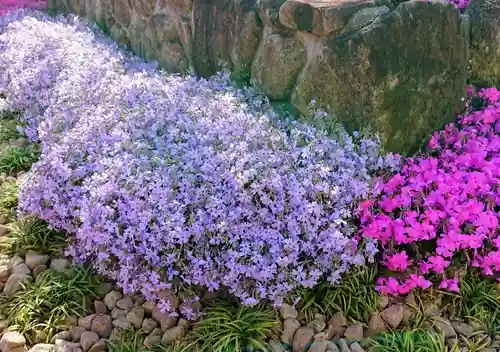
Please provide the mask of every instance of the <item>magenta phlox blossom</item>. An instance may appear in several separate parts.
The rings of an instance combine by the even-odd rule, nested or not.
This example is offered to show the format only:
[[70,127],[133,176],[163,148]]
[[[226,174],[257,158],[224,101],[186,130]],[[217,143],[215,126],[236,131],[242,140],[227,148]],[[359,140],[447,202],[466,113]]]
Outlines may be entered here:
[[[384,259],[382,264],[391,270],[404,273],[408,276],[402,279],[382,278],[378,288],[383,292],[393,294],[405,294],[410,287],[429,288],[431,280],[439,282],[439,288],[458,291],[459,278],[454,275],[466,264],[480,268],[485,275],[500,279],[499,198],[500,167],[500,91],[494,88],[480,90],[479,95],[487,104],[481,111],[470,111],[461,116],[457,124],[450,124],[440,131],[433,134],[428,145],[428,155],[406,159],[400,172],[389,178],[379,186],[381,191],[377,199],[361,203],[360,213],[362,225],[361,236],[380,241]],[[410,265],[403,260],[409,256],[418,258]],[[426,255],[419,251],[425,247]],[[469,97],[474,95],[469,88]]]

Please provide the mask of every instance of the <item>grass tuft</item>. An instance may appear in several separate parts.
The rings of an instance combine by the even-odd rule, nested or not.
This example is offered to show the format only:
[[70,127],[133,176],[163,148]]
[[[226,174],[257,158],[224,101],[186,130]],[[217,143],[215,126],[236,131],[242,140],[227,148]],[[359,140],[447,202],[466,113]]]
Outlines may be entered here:
[[39,160],[41,152],[40,146],[37,144],[31,144],[24,147],[14,147],[10,146],[2,148],[0,152],[0,172],[9,173],[13,172],[26,171],[30,169],[32,164]]
[[7,243],[8,248],[4,248],[13,253],[19,253],[19,251],[34,251],[38,253],[49,254],[59,253],[65,248],[67,236],[63,233],[49,228],[46,222],[34,217],[29,216],[15,221],[11,226],[11,231],[9,235],[9,243]]
[[235,308],[223,303],[216,307],[208,310],[207,317],[196,324],[193,331],[195,340],[200,344],[201,351],[220,352],[234,351],[237,352],[246,350],[261,349],[265,351],[266,347],[264,342],[268,336],[272,335],[272,328],[275,326],[277,319],[275,312],[267,309],[262,305],[255,307],[241,307]]
[[83,266],[74,268],[71,274],[60,273],[50,269],[40,274],[34,282],[27,283],[24,289],[9,297],[0,295],[0,312],[7,317],[9,327],[20,332],[32,343],[32,336],[34,332],[42,331],[48,342],[64,321],[71,316],[80,316],[89,310],[91,299],[95,298],[98,285],[97,278],[93,276],[90,268]]
[[341,281],[340,284],[335,286],[327,283],[320,284],[311,289],[300,289],[297,291],[299,298],[298,308],[305,316],[308,321],[314,318],[315,313],[320,313],[330,317],[340,310],[349,319],[353,321],[360,322],[366,321],[371,314],[377,310],[377,302],[379,296],[375,289],[375,282],[377,271],[375,267],[371,266],[362,266],[353,268]]
[[368,352],[443,352],[450,351],[446,345],[444,336],[430,332],[417,330],[407,331],[401,331],[382,334],[372,339],[368,344]]

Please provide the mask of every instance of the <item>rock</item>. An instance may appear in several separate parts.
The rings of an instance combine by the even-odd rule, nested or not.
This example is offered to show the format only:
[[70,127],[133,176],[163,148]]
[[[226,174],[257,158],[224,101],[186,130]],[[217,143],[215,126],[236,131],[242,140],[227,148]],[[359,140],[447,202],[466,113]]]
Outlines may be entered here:
[[300,72],[305,64],[307,59],[306,49],[300,40],[295,37],[285,37],[278,33],[274,33],[264,37],[253,62],[251,73],[251,83],[272,99],[277,100],[283,100],[288,98],[292,92]]
[[24,347],[26,344],[26,339],[20,333],[16,332],[8,332],[4,334],[3,335],[0,340],[0,350],[3,352],[11,352],[14,348],[19,347]]
[[327,335],[326,332],[322,331],[323,332],[316,333],[313,337],[314,340],[321,339],[327,339]]
[[233,43],[230,52],[230,57],[233,65],[231,77],[238,82],[245,83],[247,84],[251,74],[251,67],[260,43],[262,35],[262,26],[257,11],[242,12],[242,17],[237,21],[235,21],[235,25]]
[[317,333],[321,332],[325,329],[326,325],[325,321],[323,320],[318,319],[314,319],[307,325],[313,328],[316,334]]
[[289,319],[293,319],[297,318],[297,310],[293,307],[287,304],[283,304],[280,308],[280,314],[283,320]]
[[320,340],[315,340],[310,347],[308,351],[311,352],[325,352],[327,348],[327,341],[322,339],[318,339]]
[[447,339],[452,338],[456,338],[457,336],[456,332],[451,323],[451,322],[445,319],[436,319],[433,323],[438,333],[444,334],[446,340]]
[[368,325],[367,336],[372,337],[380,333],[386,332],[388,330],[383,320],[379,314],[373,314],[370,319]]
[[374,1],[370,0],[349,0],[322,2],[310,0],[287,0],[281,7],[279,13],[280,22],[285,26],[291,29],[313,33],[319,36],[327,36],[331,33],[338,33],[341,29],[345,27],[350,17],[357,12],[364,8],[374,6]]
[[311,327],[307,326],[305,327],[301,327],[296,331],[294,336],[293,339],[293,351],[296,352],[304,352],[308,349],[307,348],[312,341],[315,333],[314,329]]
[[122,337],[122,332],[123,330],[119,328],[114,328],[111,333],[109,339],[109,341],[115,342],[120,340]]
[[158,324],[154,319],[150,318],[147,318],[143,320],[142,325],[142,330],[147,334],[148,334],[154,330],[158,325]]
[[138,306],[142,306],[146,301],[144,297],[140,294],[137,294],[132,297],[133,300],[135,305]]
[[31,275],[31,271],[24,262],[12,268],[12,272],[13,274],[22,275]]
[[7,235],[11,232],[10,231],[9,227],[4,225],[0,225],[0,237],[2,237]]
[[3,264],[5,265],[0,265],[0,282],[6,282],[8,279],[10,275],[10,271],[11,269],[9,265]]
[[379,309],[384,309],[388,306],[389,302],[389,298],[388,297],[384,295],[379,295],[377,299],[377,305]]
[[24,259],[20,257],[17,255],[16,255],[10,259],[9,264],[10,268],[12,268],[23,263],[24,263]]
[[349,347],[347,343],[344,339],[340,339],[338,342],[338,346],[340,347],[340,352],[350,352],[350,351]]
[[141,306],[137,306],[139,307],[135,307],[132,309],[130,311],[126,316],[129,322],[138,329],[142,328],[142,323],[144,319],[145,313],[145,309]]
[[326,352],[340,352],[340,350],[338,346],[332,341],[327,341],[327,347]]
[[381,318],[393,329],[396,329],[402,321],[404,316],[404,309],[402,304],[395,304],[387,308],[380,313]]
[[193,52],[191,60],[197,74],[204,77],[208,77],[221,70],[224,66],[235,73],[237,79],[245,81],[250,75],[251,65],[259,45],[262,32],[262,24],[258,17],[258,2],[253,0],[244,2],[217,0],[209,1],[193,0],[192,22],[192,41],[187,48]]
[[472,0],[467,8],[466,14],[470,20],[470,43],[471,65],[471,80],[474,85],[479,85],[487,87],[500,87],[500,68],[498,64],[500,57],[500,4],[495,0]]
[[144,339],[143,343],[145,347],[150,348],[151,348],[156,345],[160,345],[162,341],[162,336],[160,335],[154,334],[150,334]]
[[156,304],[152,312],[152,318],[157,321],[160,325],[162,331],[166,331],[170,329],[175,326],[176,326],[177,322],[177,318],[173,316],[169,315],[171,314],[167,312],[162,312]]
[[5,319],[1,319],[3,320],[0,320],[0,334],[8,327],[9,323],[9,321]]
[[477,351],[480,352],[496,352],[496,350],[497,349],[493,348],[489,347],[491,348],[483,348]]
[[89,350],[89,352],[104,352],[106,351],[107,343],[105,339],[101,339],[95,343]]
[[104,352],[106,351],[107,343],[105,339],[101,339],[95,343],[89,350],[89,352]]
[[49,268],[45,265],[40,265],[33,269],[33,277],[36,278],[42,273],[48,269]]
[[116,306],[120,309],[127,311],[131,309],[134,305],[132,298],[128,296],[125,296],[124,298],[117,301]]
[[358,30],[370,24],[380,18],[384,14],[389,12],[391,10],[386,6],[375,7],[365,8],[354,14],[347,25],[342,30],[344,33],[353,31]]
[[55,348],[55,345],[51,344],[45,344],[41,343],[33,346],[28,352],[53,352]]
[[268,342],[268,348],[269,352],[288,352],[288,349],[282,345],[279,341],[272,339]]
[[466,337],[467,338],[473,335],[474,333],[474,328],[468,324],[461,322],[453,322],[451,323],[456,332],[457,333]]
[[115,20],[125,27],[127,27],[130,25],[131,13],[130,0],[111,0],[112,7]]
[[28,275],[18,274],[12,274],[8,279],[5,285],[3,292],[6,296],[12,296],[23,288],[23,286],[32,280],[32,277]]
[[[305,116],[305,121],[312,119],[309,107],[310,102],[314,100],[331,115],[327,119],[340,120],[350,131],[367,127],[380,133],[382,144],[387,151],[416,151],[425,137],[445,124],[456,119],[455,113],[462,110],[463,87],[467,78],[467,36],[460,29],[465,23],[454,6],[448,3],[435,1],[429,2],[409,1],[401,3],[382,20],[349,35],[328,40],[310,60],[298,77],[291,99],[292,104]],[[423,47],[414,43],[426,43]],[[426,18],[425,24],[419,19]]]
[[101,301],[97,300],[98,301],[94,301],[94,310],[96,314],[107,314],[108,312],[108,310],[105,304]]
[[350,340],[354,340],[358,341],[363,339],[363,328],[362,324],[353,324],[355,325],[348,326],[345,331],[344,335],[346,339]]
[[360,345],[358,342],[356,342],[352,343],[349,347],[350,347],[350,351],[353,352],[365,352],[365,351]]
[[85,328],[84,328],[80,326],[71,326],[69,330],[71,336],[71,340],[74,342],[79,342],[82,334],[86,331]]
[[41,254],[31,251],[30,251],[26,254],[25,259],[25,263],[30,270],[32,270],[41,265],[46,265],[49,260],[49,256],[47,255]]
[[154,301],[147,301],[142,305],[145,310],[145,313],[150,316],[151,316],[152,313],[155,306],[156,306],[156,302]]
[[51,268],[58,272],[63,273],[68,273],[71,267],[71,262],[67,259],[63,258],[60,258],[56,259],[52,259],[50,264],[50,268]]
[[164,345],[168,345],[172,343],[177,340],[181,339],[184,335],[185,331],[184,327],[180,326],[176,326],[166,331],[165,332],[162,337],[161,342]]
[[55,347],[54,352],[83,352],[79,343],[64,341],[66,340],[59,340],[59,339],[55,341]]
[[124,329],[128,329],[131,327],[131,323],[128,321],[126,317],[121,317],[112,321],[112,325],[117,328]]
[[144,19],[150,18],[153,13],[157,2],[156,0],[136,0],[133,3],[132,7],[135,12]]
[[81,335],[80,344],[81,346],[83,351],[86,352],[98,341],[100,340],[98,334],[92,331],[86,331]]
[[107,307],[109,310],[113,310],[117,306],[117,302],[122,298],[122,294],[120,292],[116,291],[112,291],[108,293],[107,293],[104,298],[104,302]]
[[328,323],[327,335],[327,339],[331,339],[335,336],[343,336],[347,326],[347,322],[342,312],[337,312],[339,313],[334,314]]
[[78,321],[78,326],[80,326],[86,329],[87,330],[91,330],[93,321],[96,316],[96,314],[91,314],[91,315],[79,318]]
[[286,344],[290,344],[293,342],[293,338],[295,333],[300,327],[301,326],[299,321],[295,319],[286,319],[283,324],[283,331],[281,337],[281,341]]
[[182,326],[183,327],[187,330],[188,329],[190,325],[190,321],[189,321],[185,319],[179,319],[178,323],[177,324],[178,326]]
[[104,338],[108,338],[110,335],[113,329],[113,321],[111,316],[104,314],[97,314],[93,320],[92,322],[91,329],[93,332],[97,333],[100,337]]
[[52,337],[50,342],[53,344],[58,340],[70,341],[72,340],[72,336],[70,332],[71,331],[62,331],[58,333],[57,333]]
[[441,311],[438,306],[435,302],[430,302],[424,305],[424,315],[427,317],[434,317],[434,316],[438,317],[441,315]]
[[127,31],[123,28],[121,24],[117,23],[115,23],[111,28],[109,31],[109,35],[118,45],[122,45],[126,46],[130,45],[130,41],[128,37]]
[[121,310],[121,309],[116,308],[112,310],[111,315],[113,319],[117,319],[121,317],[125,317],[127,316],[127,312],[125,310]]
[[80,319],[76,316],[70,316],[66,318],[61,325],[66,328],[68,328],[74,326],[78,326],[78,319]]

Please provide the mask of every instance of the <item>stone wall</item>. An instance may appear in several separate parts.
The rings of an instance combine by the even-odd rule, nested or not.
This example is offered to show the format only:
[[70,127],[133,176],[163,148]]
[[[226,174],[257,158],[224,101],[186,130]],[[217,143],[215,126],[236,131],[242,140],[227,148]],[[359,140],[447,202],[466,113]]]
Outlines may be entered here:
[[[460,13],[453,5],[442,2],[383,0],[103,0],[52,0],[51,7],[88,17],[109,33],[118,43],[127,45],[137,54],[149,60],[157,59],[161,67],[173,72],[191,72],[207,77],[222,69],[230,69],[236,82],[253,84],[274,101],[290,103],[307,118],[311,99],[331,113],[331,120],[340,120],[351,130],[367,127],[378,131],[388,151],[413,152],[429,133],[452,120],[463,105],[464,87],[468,76],[470,29],[469,16],[488,29],[488,23],[484,24],[484,17]],[[495,0],[472,0],[478,3],[499,2]]]

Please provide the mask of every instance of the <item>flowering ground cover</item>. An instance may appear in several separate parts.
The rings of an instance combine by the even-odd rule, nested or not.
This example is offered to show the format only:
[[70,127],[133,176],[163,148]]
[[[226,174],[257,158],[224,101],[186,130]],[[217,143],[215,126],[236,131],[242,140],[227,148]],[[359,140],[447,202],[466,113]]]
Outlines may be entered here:
[[426,289],[432,286],[432,281],[437,281],[441,289],[458,292],[460,276],[465,275],[468,267],[479,268],[483,274],[500,280],[500,240],[498,225],[500,199],[498,190],[500,158],[500,90],[489,88],[478,93],[486,105],[482,110],[471,112],[461,117],[457,124],[450,124],[443,130],[434,134],[429,143],[429,154],[406,159],[402,170],[380,185],[381,193],[375,201],[369,200],[361,204],[362,235],[367,237],[377,239],[383,246],[383,263],[390,271],[406,273],[407,277],[398,280],[394,277],[380,279],[380,290],[387,294],[406,294],[416,288]]
[[[21,189],[20,210],[46,220],[53,226],[76,235],[69,252],[81,262],[91,260],[98,271],[117,280],[127,293],[140,290],[147,298],[158,298],[160,289],[171,288],[174,278],[180,278],[181,285],[199,285],[214,291],[225,287],[247,304],[255,304],[265,298],[278,304],[296,287],[313,287],[322,277],[335,284],[352,264],[362,264],[376,252],[372,241],[358,242],[354,237],[356,230],[351,220],[357,201],[370,195],[370,178],[379,170],[397,165],[399,159],[392,156],[383,157],[377,140],[364,138],[354,139],[342,131],[336,141],[306,125],[278,125],[266,103],[249,98],[251,91],[234,90],[222,76],[207,81],[189,77],[166,76],[117,50],[116,46],[97,36],[76,19],[51,19],[41,15],[18,20],[3,30],[0,41],[4,48],[1,58],[0,93],[5,95],[5,109],[24,111],[20,119],[27,124],[24,130],[30,139],[41,141],[43,151],[39,162],[34,165]],[[263,105],[259,110],[251,106]]]

